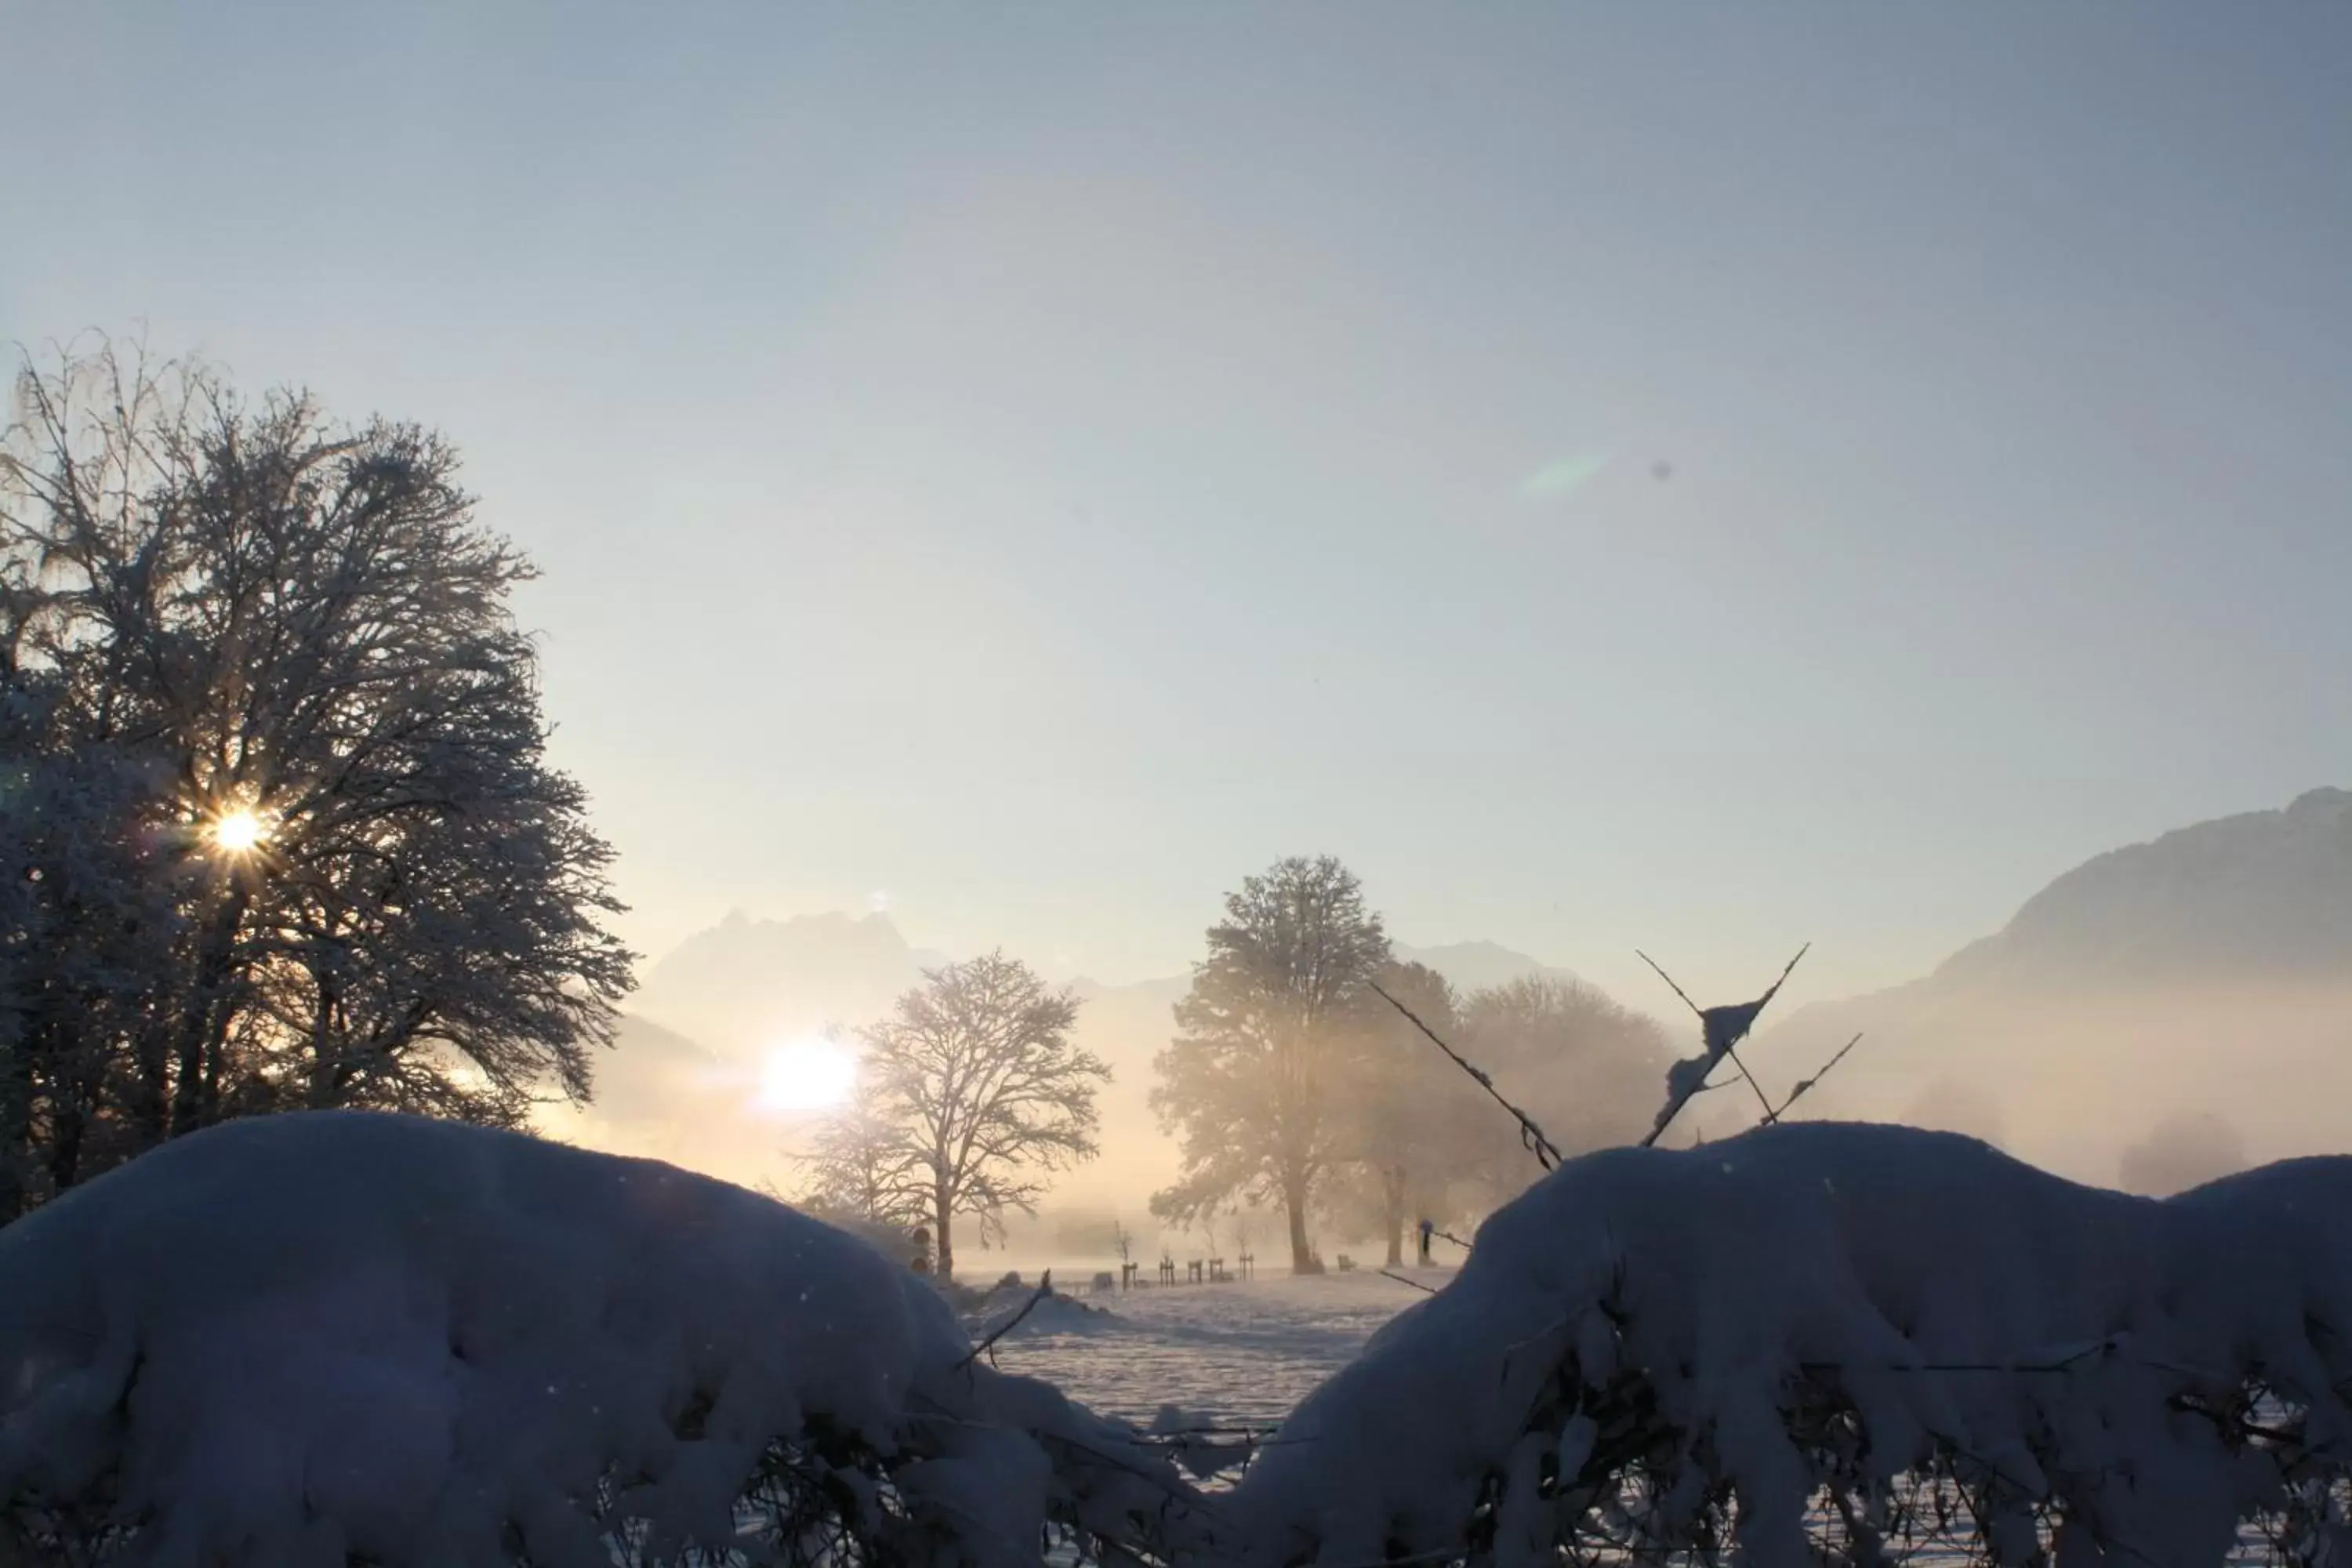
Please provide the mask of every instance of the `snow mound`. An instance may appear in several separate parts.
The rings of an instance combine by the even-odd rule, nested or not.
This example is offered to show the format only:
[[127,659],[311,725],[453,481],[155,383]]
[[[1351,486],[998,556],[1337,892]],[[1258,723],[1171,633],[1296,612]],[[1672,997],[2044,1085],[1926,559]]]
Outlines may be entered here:
[[1003,1290],[992,1292],[968,1321],[975,1340],[1014,1340],[1043,1335],[1093,1334],[1113,1331],[1125,1326],[1125,1321],[1107,1308],[1094,1307],[1055,1290],[1040,1298],[1034,1291]]
[[805,1560],[830,1542],[897,1562],[1034,1563],[1047,1521],[1116,1540],[1150,1515],[1162,1540],[1183,1539],[1185,1486],[1150,1447],[1039,1384],[971,1363],[971,1342],[937,1293],[861,1241],[759,1195],[672,1168],[456,1124],[333,1111],[234,1122],[165,1146],[0,1230],[0,1559],[106,1550],[141,1563],[593,1564],[684,1560],[691,1547],[729,1547],[760,1560]]
[[2022,1563],[2054,1543],[2060,1563],[2220,1563],[2252,1521],[2312,1546],[2341,1527],[2352,1392],[2352,1158],[2293,1161],[2158,1202],[2073,1185],[1960,1137],[1887,1126],[1778,1126],[1689,1151],[1612,1150],[1570,1162],[1486,1222],[1456,1280],[1375,1334],[1360,1358],[1307,1397],[1235,1490],[1223,1538],[1233,1558],[1253,1564],[1358,1563],[1464,1553],[1512,1564],[1653,1554],[1732,1538],[1758,1568],[1816,1563],[1814,1534],[1837,1561],[1872,1563],[1939,1516],[1999,1562]]

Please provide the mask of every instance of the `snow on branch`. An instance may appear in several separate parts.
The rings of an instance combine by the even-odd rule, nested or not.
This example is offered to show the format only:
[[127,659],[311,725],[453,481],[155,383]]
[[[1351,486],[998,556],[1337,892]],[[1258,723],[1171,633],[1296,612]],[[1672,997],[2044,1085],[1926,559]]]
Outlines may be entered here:
[[2352,1158],[2292,1161],[2158,1202],[2075,1186],[1961,1137],[1893,1127],[1787,1123],[1693,1150],[1622,1149],[1576,1159],[1488,1220],[1455,1281],[1393,1321],[1297,1411],[1232,1500],[1232,1556],[1252,1565],[1453,1560],[1502,1563],[1702,1561],[1730,1545],[1757,1568],[1887,1562],[1931,1541],[2000,1563],[2220,1564],[2251,1540],[2281,1562],[2341,1561],[2352,1458]]
[[736,1562],[1032,1564],[1049,1525],[1089,1542],[1183,1542],[1193,1495],[1171,1464],[1133,1433],[1077,1410],[1047,1386],[971,1363],[971,1342],[931,1288],[858,1239],[753,1194],[676,1169],[462,1125],[365,1113],[314,1113],[240,1121],[173,1142],[0,1230],[0,1562],[594,1565]]
[[1768,1125],[1780,1115],[1738,1057],[1736,1049],[1812,945],[1809,942],[1796,953],[1767,991],[1753,1002],[1701,1009],[1664,968],[1639,949],[1635,954],[1665,982],[1701,1022],[1702,1047],[1696,1056],[1674,1062],[1667,1070],[1666,1097],[1649,1133],[1641,1141],[1643,1147],[1653,1146],[1688,1102],[1709,1087],[1707,1080],[1715,1067],[1727,1057],[1756,1096]]
[[[1486,1223],[1454,1280],[1396,1318],[1272,1435],[1223,1430],[1171,1410],[1148,1433],[1091,1415],[1041,1382],[995,1373],[931,1287],[854,1237],[752,1194],[670,1168],[459,1125],[341,1111],[243,1121],[182,1139],[0,1229],[0,1563],[639,1565],[1118,1563],[1128,1568],[1349,1568],[1377,1563],[1590,1564],[1641,1562],[1885,1564],[1933,1543],[2002,1564],[2341,1563],[2352,1546],[2352,1158],[2290,1161],[2158,1201],[2075,1186],[1965,1138],[1892,1127],[1781,1123],[1696,1150],[1615,1149],[1572,1159]],[[1204,1492],[1192,1480],[1248,1460],[1236,1487]]]

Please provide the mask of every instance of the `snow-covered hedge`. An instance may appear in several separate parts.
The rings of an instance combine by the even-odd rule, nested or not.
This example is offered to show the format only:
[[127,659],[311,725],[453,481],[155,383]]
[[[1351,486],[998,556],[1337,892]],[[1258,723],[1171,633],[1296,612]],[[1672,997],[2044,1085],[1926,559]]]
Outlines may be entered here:
[[691,1545],[751,1561],[1034,1563],[1049,1521],[1093,1537],[1184,1540],[1186,1487],[1150,1449],[1039,1384],[978,1366],[949,1306],[907,1270],[858,1240],[751,1193],[656,1163],[597,1155],[516,1135],[400,1117],[331,1112],[236,1122],[169,1145],[0,1230],[0,1561],[324,1565],[594,1564],[685,1560]]
[[2352,1365],[2352,1160],[2295,1161],[2156,1202],[2070,1185],[1965,1139],[1881,1126],[1786,1125],[1691,1151],[1613,1150],[1570,1162],[1486,1223],[1457,1279],[1384,1328],[1360,1359],[1308,1398],[1230,1493],[1201,1496],[1145,1437],[980,1363],[945,1301],[891,1258],[776,1203],[670,1168],[442,1123],[339,1112],[235,1123],[168,1146],[0,1230],[0,1562],[188,1564],[1036,1563],[1050,1532],[1079,1558],[1223,1568],[1390,1563],[1705,1561],[1730,1542],[1764,1568],[1825,1561],[1879,1563],[1935,1535],[2011,1563],[2218,1564],[2252,1531],[2274,1560],[2341,1564]]
[[2021,1564],[2053,1548],[2060,1563],[2220,1563],[2247,1536],[2271,1531],[2273,1551],[2298,1561],[2352,1561],[2340,1521],[2352,1418],[2352,1159],[2300,1160],[2231,1178],[2161,1203],[2072,1185],[1967,1139],[1895,1127],[1786,1124],[1688,1151],[1613,1150],[1571,1162],[1487,1222],[1457,1280],[1383,1328],[1361,1358],[1308,1397],[1242,1483],[1226,1530],[1232,1555],[1256,1565],[1444,1560],[1459,1552],[1510,1563],[1637,1560],[1735,1541],[1756,1565],[1895,1561],[1902,1545],[1938,1536]]

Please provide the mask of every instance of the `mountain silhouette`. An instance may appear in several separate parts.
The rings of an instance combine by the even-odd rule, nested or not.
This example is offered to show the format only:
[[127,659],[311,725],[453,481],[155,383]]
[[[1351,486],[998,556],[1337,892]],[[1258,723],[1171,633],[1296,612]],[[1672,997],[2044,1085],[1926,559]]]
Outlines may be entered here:
[[[2122,1152],[2165,1121],[2196,1114],[2227,1121],[2257,1159],[2352,1148],[2352,791],[2311,790],[2284,807],[2207,821],[2093,858],[2032,896],[2002,930],[1959,951],[1923,979],[1885,992],[1800,1008],[1742,1051],[1750,1067],[1776,1093],[1816,1068],[1857,1031],[1864,1041],[1805,1104],[1805,1113],[1900,1120],[1990,1137],[2028,1158],[2087,1180],[2116,1181]],[[1727,1095],[1701,1121],[1712,1135],[1738,1121]]]
[[757,921],[736,911],[719,924],[691,936],[651,968],[631,1003],[631,1012],[683,1034],[725,1058],[740,1058],[802,1035],[870,1023],[885,1015],[898,996],[919,983],[922,970],[943,960],[911,947],[887,915],[834,912]]
[[2063,875],[2025,903],[2004,930],[1956,953],[1932,977],[1940,986],[2036,985],[2072,988],[2088,980],[2127,984],[2166,980],[2183,970],[2287,977],[2316,973],[2352,974],[2352,792],[2325,787],[2305,794],[2283,809],[2251,813],[2209,821],[2102,855]]

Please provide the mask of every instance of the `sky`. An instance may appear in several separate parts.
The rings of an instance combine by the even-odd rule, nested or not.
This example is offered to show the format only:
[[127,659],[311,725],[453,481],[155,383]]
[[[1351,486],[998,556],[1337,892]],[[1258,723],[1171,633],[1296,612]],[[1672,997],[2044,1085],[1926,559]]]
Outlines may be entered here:
[[637,945],[654,955],[721,916],[885,907],[925,947],[1008,952],[1108,982],[1181,971],[1237,879],[1286,853],[1339,854],[1406,941],[1498,940],[1670,1012],[1636,945],[1707,994],[1741,994],[1808,938],[1813,994],[1858,992],[1918,974],[2088,855],[2352,775],[2352,8],[2326,0],[1966,5],[1089,5],[0,4],[0,339],[40,346],[94,328],[212,358],[247,386],[302,383],[339,411],[419,419],[460,446],[483,515],[542,567],[517,608],[541,637],[556,760],[589,786]]

